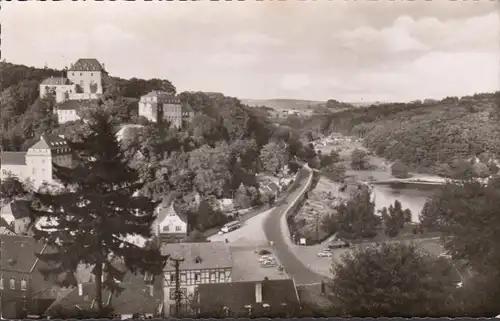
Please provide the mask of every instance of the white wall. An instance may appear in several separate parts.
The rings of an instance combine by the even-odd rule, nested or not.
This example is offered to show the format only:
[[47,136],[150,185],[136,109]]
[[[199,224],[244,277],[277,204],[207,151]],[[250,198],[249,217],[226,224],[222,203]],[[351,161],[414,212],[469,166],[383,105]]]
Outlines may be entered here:
[[90,84],[93,82],[97,84],[97,89],[96,94],[103,94],[102,83],[102,71],[67,71],[67,78],[71,80],[75,84],[80,85],[84,93],[90,93]]
[[34,186],[36,190],[45,182],[52,183],[52,160],[51,153],[50,149],[37,149],[29,148],[26,157],[26,161],[29,173],[27,173],[32,180]]
[[21,181],[23,181],[29,177],[29,174],[27,173],[28,169],[26,165],[20,165],[2,164],[1,167],[0,176],[2,180],[8,178],[9,174],[16,177]]
[[[175,211],[172,204],[166,208],[162,207],[158,207],[158,211],[167,211],[167,214],[163,221],[159,222],[158,223],[157,231],[162,234],[171,233],[187,233],[187,224],[181,220]],[[168,227],[168,230],[165,230],[165,227]],[[176,229],[179,228],[179,230]]]
[[75,121],[79,120],[80,118],[77,114],[76,110],[56,110],[57,115],[58,119],[58,123],[61,124],[66,122]]

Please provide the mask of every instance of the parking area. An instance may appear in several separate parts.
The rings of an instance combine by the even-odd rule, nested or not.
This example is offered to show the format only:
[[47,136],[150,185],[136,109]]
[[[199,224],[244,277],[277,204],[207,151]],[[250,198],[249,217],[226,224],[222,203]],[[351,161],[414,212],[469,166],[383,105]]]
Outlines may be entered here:
[[[274,257],[274,256],[269,248],[249,246],[231,246],[231,250],[233,262],[233,281],[253,281],[262,280],[266,277],[269,279],[285,279],[289,277],[284,272],[279,270],[279,264]],[[269,251],[270,254],[265,255],[258,255],[261,250]],[[270,262],[265,265],[264,262]]]
[[[315,272],[328,277],[331,277],[331,270],[332,264],[338,264],[342,262],[342,255],[352,250],[349,248],[340,248],[331,250],[332,256],[330,257],[319,257],[318,253],[325,249],[327,245],[304,246],[295,246],[294,250],[296,254],[306,266]],[[413,240],[419,247],[433,255],[437,256],[444,251],[443,247],[439,239],[435,238],[431,238],[433,239]],[[367,243],[363,244],[355,245],[355,247],[360,247],[367,246],[371,243]],[[411,242],[410,240],[403,242]]]

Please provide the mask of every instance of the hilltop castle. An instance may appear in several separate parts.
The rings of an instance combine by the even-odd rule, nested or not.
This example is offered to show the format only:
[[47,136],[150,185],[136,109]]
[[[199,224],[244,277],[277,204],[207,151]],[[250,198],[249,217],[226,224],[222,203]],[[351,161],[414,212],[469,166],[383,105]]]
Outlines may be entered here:
[[39,90],[41,99],[45,97],[50,93],[54,95],[56,101],[59,105],[55,111],[58,117],[59,123],[78,120],[79,118],[76,112],[79,105],[77,101],[97,99],[103,92],[103,77],[107,73],[104,68],[104,64],[101,64],[97,59],[91,58],[82,58],[70,66],[66,72],[66,77],[51,77],[46,79],[41,82]]

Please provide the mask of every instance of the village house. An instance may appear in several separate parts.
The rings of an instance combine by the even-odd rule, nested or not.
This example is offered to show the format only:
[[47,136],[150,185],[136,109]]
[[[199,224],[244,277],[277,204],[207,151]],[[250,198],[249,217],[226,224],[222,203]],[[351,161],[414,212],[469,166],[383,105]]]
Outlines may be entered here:
[[28,234],[29,230],[29,224],[31,221],[30,217],[31,209],[30,201],[24,200],[15,200],[5,205],[0,209],[0,215],[1,219],[8,225],[9,229],[17,235],[24,235]]
[[[162,276],[151,278],[142,274],[135,274],[126,270],[122,267],[114,266],[126,272],[119,284],[123,291],[118,293],[113,293],[106,289],[102,292],[103,305],[112,307],[114,315],[120,319],[125,320],[140,316],[147,317],[160,317],[163,309],[163,301]],[[89,311],[97,311],[97,304],[95,298],[95,282],[89,282],[87,283],[80,283],[75,287],[72,288],[50,305],[44,314],[54,318],[66,318],[77,317],[82,310],[88,315]]]
[[166,197],[165,197],[161,204],[155,209],[156,214],[156,218],[153,224],[153,234],[157,236],[160,241],[168,243],[185,241],[188,235],[188,225],[187,216],[177,209],[174,202],[175,194],[173,193]]
[[201,284],[199,287],[199,315],[202,317],[217,317],[221,318],[230,317],[289,317],[294,315],[294,311],[300,307],[298,294],[294,283],[292,279],[273,280],[266,279],[259,281],[241,282],[210,284]]
[[45,245],[28,236],[0,235],[0,248],[1,252],[0,261],[0,305],[3,318],[25,318],[28,314],[35,315],[40,315],[57,297],[61,290],[51,279],[43,275],[41,270],[47,267],[46,263],[38,259],[35,253],[47,253],[50,249]]
[[152,122],[158,122],[165,121],[170,122],[171,126],[178,128],[184,127],[185,124],[190,122],[194,116],[194,111],[189,104],[181,103],[179,98],[166,92],[158,91],[153,91],[143,96],[142,96],[139,102],[139,116],[143,116]]
[[64,138],[60,136],[56,136],[42,135],[37,143],[30,147],[27,152],[2,152],[0,155],[1,162],[0,169],[0,179],[5,179],[10,176],[15,176],[21,181],[29,181],[36,191],[43,183],[53,184],[57,184],[53,177],[53,162],[59,165],[68,167],[72,165],[72,158],[70,149]]
[[103,92],[103,77],[107,74],[104,67],[97,59],[90,58],[82,59],[77,59],[77,62],[71,65],[66,72],[66,77],[51,77],[46,79],[41,82],[39,90],[41,98],[45,98],[49,93],[55,94],[55,99],[58,104],[68,100],[80,100],[97,99]]
[[[201,284],[228,283],[232,282],[232,268],[233,264],[229,245],[224,242],[204,242],[202,243],[183,243],[163,244],[161,250],[163,255],[170,255],[174,258],[183,258],[179,268],[179,284],[182,297],[181,313],[193,313],[194,306],[198,299],[198,288]],[[174,262],[168,262],[164,269],[164,312],[167,317],[175,315],[176,281],[176,274]]]

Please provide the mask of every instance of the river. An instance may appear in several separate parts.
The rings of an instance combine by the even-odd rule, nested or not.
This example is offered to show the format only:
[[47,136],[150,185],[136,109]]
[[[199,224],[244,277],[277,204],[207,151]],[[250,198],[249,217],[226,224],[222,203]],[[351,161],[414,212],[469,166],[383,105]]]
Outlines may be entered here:
[[[412,213],[412,219],[414,222],[418,222],[418,218],[427,198],[431,196],[439,189],[439,185],[406,184],[401,183],[396,184],[384,185],[374,184],[373,187],[376,210],[379,210],[392,204],[398,199],[402,204],[403,209],[409,208]],[[346,175],[355,177],[359,180],[366,181],[374,180],[378,181],[387,180],[393,178],[389,170],[369,171],[360,171],[348,170]],[[427,180],[440,179],[439,177],[431,175],[413,174],[414,177]]]
[[397,200],[401,202],[403,209],[409,208],[412,213],[412,220],[417,223],[419,215],[428,197],[432,196],[439,187],[440,186],[432,185],[422,186],[414,184],[398,184],[396,185],[373,185],[374,196],[376,211],[384,207],[388,207]]

